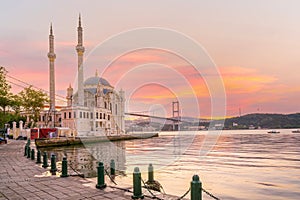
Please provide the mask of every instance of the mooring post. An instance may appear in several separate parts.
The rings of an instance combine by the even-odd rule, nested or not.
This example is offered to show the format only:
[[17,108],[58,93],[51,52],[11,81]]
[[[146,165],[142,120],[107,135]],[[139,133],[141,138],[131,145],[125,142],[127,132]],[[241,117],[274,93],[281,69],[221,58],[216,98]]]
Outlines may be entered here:
[[111,175],[115,175],[115,161],[112,159],[110,163],[110,173]]
[[154,182],[154,169],[152,164],[149,164],[148,169],[148,182]]
[[31,160],[34,160],[35,158],[35,150],[33,148],[31,151]]
[[106,186],[104,178],[104,167],[102,162],[99,162],[97,169],[97,183],[96,188],[101,189],[105,188]]
[[24,156],[27,156],[27,151],[28,145],[26,143],[24,150]]
[[68,171],[67,158],[65,157],[63,157],[62,166],[62,172],[61,177],[68,177],[69,175],[68,176]]
[[47,168],[49,166],[48,163],[47,153],[45,151],[43,154],[43,163],[42,167],[45,168]]
[[141,173],[138,167],[136,167],[134,168],[133,177],[133,194],[132,199],[139,199],[139,198],[143,199],[144,197],[143,193],[142,195],[141,179]]
[[29,147],[31,142],[30,138],[27,140],[27,144]]
[[51,157],[51,167],[50,172],[53,174],[51,175],[55,175],[57,170],[56,165],[56,158],[55,154],[52,154]]
[[30,158],[31,153],[31,149],[29,145],[27,149],[27,158]]
[[38,164],[42,163],[41,160],[41,153],[39,149],[37,152],[37,159],[36,163]]
[[191,200],[202,200],[202,184],[200,180],[198,175],[194,175],[191,182]]

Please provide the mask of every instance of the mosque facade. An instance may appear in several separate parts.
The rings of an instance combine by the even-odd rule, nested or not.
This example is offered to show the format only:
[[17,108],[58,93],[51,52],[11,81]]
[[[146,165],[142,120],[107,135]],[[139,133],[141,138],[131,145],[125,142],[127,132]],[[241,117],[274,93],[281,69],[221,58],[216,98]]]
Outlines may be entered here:
[[[79,15],[79,21],[77,29],[78,38],[78,42],[76,46],[76,50],[78,59],[78,67],[77,65],[78,75],[77,80],[78,90],[76,91],[69,85],[66,98],[67,104],[58,111],[55,106],[55,61],[56,55],[54,52],[54,37],[52,27],[50,27],[49,44],[49,51],[48,55],[49,61],[49,78],[50,100],[49,110],[41,113],[39,124],[47,124],[47,126],[53,127],[57,126],[66,127],[72,130],[76,136],[97,136],[104,135],[123,134],[125,131],[125,94],[123,90],[117,91],[114,88],[107,80],[99,76],[96,71],[95,76],[87,78],[84,82],[84,53],[85,49],[83,45],[83,29],[81,25],[81,18]],[[44,122],[50,119],[47,123]]]

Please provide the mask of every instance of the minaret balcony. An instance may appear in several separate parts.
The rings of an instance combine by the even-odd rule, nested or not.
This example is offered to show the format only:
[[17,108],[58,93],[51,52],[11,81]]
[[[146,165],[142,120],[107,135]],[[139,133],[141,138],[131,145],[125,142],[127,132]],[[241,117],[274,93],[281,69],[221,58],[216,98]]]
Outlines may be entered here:
[[78,45],[76,46],[76,50],[79,54],[79,52],[83,53],[85,50],[86,49],[82,46]]
[[56,58],[56,54],[52,52],[50,52],[46,55],[48,55],[48,58],[55,59]]

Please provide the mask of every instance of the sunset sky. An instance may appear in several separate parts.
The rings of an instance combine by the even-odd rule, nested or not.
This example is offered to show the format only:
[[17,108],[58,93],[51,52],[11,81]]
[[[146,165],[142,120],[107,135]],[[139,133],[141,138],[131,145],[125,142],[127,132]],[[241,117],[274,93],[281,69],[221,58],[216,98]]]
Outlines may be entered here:
[[[78,14],[81,13],[84,33],[85,59],[89,61],[85,65],[85,78],[95,75],[95,70],[102,71],[104,60],[109,58],[115,49],[110,49],[107,54],[97,57],[89,56],[107,39],[122,32],[145,27],[155,27],[173,30],[197,42],[207,53],[208,57],[214,62],[222,77],[226,94],[226,116],[238,116],[240,107],[242,114],[258,112],[263,113],[289,113],[300,112],[300,11],[300,0],[210,0],[180,1],[168,0],[160,1],[156,0],[148,1],[73,1],[14,1],[2,1],[0,16],[1,21],[0,44],[0,65],[6,67],[9,75],[44,89],[48,91],[48,42],[49,28],[51,21],[54,29],[56,61],[56,93],[66,97],[66,89],[70,84],[74,85],[77,69],[77,57],[76,53]],[[205,77],[211,73],[209,69],[201,71],[199,76],[191,65],[183,59],[167,51],[155,49],[142,49],[122,56],[113,62],[103,75],[111,84],[123,89],[135,87],[136,91],[128,96],[128,111],[138,111],[164,107],[165,113],[170,114],[171,104],[178,97],[185,100],[181,105],[185,115],[200,116],[194,109],[199,106],[201,117],[211,116],[211,102],[209,89],[205,82]],[[18,92],[23,88],[13,85],[13,92]],[[8,77],[9,81],[24,85]],[[129,44],[119,43],[116,48]],[[187,50],[186,54],[197,54]]]

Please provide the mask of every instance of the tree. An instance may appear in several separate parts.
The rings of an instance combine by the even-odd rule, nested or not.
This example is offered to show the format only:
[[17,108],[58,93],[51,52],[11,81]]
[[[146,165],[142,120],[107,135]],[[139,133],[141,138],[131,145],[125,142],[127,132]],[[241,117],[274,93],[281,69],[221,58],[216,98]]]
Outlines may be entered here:
[[11,105],[11,101],[12,93],[10,92],[11,86],[7,83],[6,78],[6,74],[7,72],[5,68],[1,66],[0,67],[0,108],[5,116],[6,108]]
[[18,94],[20,95],[22,102],[22,104],[21,104],[25,112],[29,113],[31,118],[34,122],[37,122],[39,117],[39,113],[40,113],[44,106],[44,104],[49,102],[49,100],[47,96],[44,92],[32,89],[32,86],[31,86],[27,88],[25,88]]

